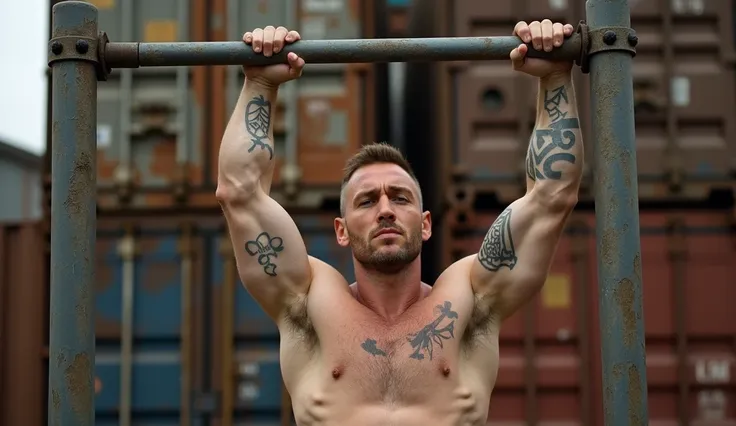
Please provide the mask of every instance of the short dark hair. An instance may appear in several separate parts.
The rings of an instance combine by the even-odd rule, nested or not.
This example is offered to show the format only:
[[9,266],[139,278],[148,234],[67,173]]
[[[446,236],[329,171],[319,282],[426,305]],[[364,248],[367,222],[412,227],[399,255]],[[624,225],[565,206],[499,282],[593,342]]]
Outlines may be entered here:
[[357,170],[368,165],[385,163],[397,165],[407,172],[414,181],[419,189],[419,195],[420,209],[423,204],[421,190],[419,183],[409,162],[397,148],[385,142],[377,142],[365,145],[347,161],[343,173],[340,197],[340,213],[344,216],[346,208],[345,190],[348,183]]

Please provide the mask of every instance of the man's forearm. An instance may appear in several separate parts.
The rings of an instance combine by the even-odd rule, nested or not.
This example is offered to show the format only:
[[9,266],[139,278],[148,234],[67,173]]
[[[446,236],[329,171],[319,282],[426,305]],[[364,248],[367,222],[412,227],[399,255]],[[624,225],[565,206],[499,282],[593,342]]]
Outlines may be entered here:
[[221,143],[219,157],[219,186],[247,188],[261,179],[264,173],[272,173],[274,156],[273,117],[274,108],[277,98],[278,88],[255,83],[246,80],[226,129]]
[[534,190],[549,196],[577,194],[583,167],[583,144],[578,111],[571,73],[555,75],[539,80],[539,90],[536,122],[527,153],[527,176],[535,181]]

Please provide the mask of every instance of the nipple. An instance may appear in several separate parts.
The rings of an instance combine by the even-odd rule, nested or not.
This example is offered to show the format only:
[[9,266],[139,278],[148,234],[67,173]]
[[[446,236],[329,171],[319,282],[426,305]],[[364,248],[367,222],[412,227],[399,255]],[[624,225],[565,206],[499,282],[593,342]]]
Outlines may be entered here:
[[334,368],[332,371],[332,375],[333,379],[337,380],[342,374],[342,372],[340,368]]

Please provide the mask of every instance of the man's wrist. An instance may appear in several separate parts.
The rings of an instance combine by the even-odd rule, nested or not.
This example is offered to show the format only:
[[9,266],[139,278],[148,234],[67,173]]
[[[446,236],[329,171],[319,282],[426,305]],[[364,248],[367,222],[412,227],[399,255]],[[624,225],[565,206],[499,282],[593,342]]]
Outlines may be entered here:
[[572,71],[555,71],[543,77],[540,77],[539,80],[542,87],[550,87],[552,86],[557,87],[568,84],[572,82]]

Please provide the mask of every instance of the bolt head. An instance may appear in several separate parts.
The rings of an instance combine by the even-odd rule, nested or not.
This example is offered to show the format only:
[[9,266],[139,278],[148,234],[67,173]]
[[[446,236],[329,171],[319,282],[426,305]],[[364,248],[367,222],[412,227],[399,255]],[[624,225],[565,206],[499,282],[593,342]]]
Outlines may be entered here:
[[638,43],[638,38],[635,33],[630,33],[628,36],[628,43],[631,45],[629,46],[635,47]]
[[63,45],[58,41],[53,41],[51,44],[51,49],[52,53],[56,54],[56,55],[60,54],[63,50]]
[[617,37],[615,32],[609,30],[605,32],[603,36],[603,40],[605,44],[610,45],[614,44],[616,41]]
[[78,53],[83,54],[87,53],[89,46],[88,42],[85,40],[79,39],[76,43],[76,49]]

